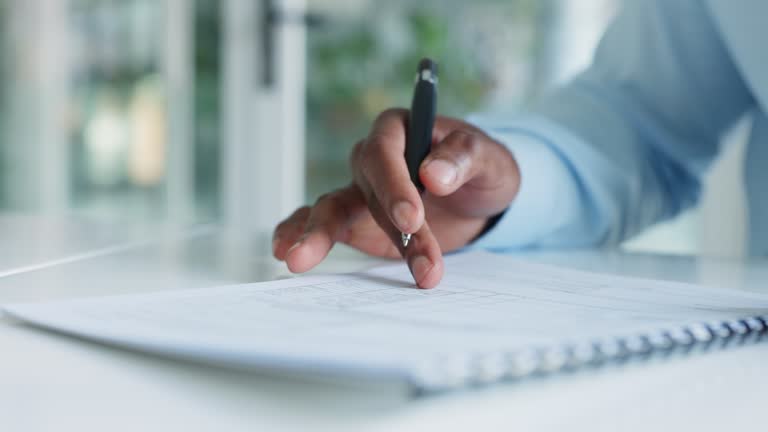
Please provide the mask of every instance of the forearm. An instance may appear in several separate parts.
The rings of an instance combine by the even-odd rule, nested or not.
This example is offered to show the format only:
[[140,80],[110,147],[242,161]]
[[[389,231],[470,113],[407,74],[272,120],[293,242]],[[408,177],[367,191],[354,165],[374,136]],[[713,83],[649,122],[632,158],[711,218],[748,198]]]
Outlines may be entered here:
[[[518,155],[521,174],[521,192],[495,227],[475,242],[476,246],[494,248],[506,247],[575,246],[619,243],[658,221],[674,216],[697,201],[700,188],[699,180],[719,150],[719,136],[755,103],[721,42],[706,10],[700,2],[650,0],[628,3],[605,35],[590,69],[548,97],[534,109],[535,117],[507,120],[474,119],[480,126]],[[686,18],[686,30],[682,32],[677,24],[681,16]]]

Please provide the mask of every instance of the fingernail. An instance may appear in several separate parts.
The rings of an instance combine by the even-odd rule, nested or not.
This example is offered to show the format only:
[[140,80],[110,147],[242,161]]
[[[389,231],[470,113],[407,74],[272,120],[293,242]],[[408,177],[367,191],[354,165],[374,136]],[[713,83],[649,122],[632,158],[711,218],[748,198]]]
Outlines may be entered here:
[[411,220],[415,217],[416,212],[416,208],[410,203],[406,201],[400,201],[395,204],[392,209],[392,214],[396,225],[402,230],[407,231],[411,224]]
[[422,255],[419,255],[411,260],[411,272],[414,278],[417,282],[421,281],[426,276],[433,266],[432,262],[426,257]]
[[454,163],[441,159],[434,159],[427,164],[425,169],[428,175],[434,178],[443,185],[450,185],[456,180],[457,174],[457,169]]
[[303,241],[299,240],[290,247],[286,253],[286,256],[290,254],[292,251],[300,246],[301,246],[302,242]]

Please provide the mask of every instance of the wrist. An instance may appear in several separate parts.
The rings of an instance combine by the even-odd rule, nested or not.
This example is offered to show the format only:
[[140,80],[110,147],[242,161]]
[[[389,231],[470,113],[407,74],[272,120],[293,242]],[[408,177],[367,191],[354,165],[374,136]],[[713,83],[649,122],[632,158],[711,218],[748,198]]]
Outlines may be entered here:
[[471,239],[467,244],[471,244],[481,237],[494,228],[494,227],[501,219],[506,211],[506,209],[497,214],[490,217],[486,220],[484,225],[480,232]]

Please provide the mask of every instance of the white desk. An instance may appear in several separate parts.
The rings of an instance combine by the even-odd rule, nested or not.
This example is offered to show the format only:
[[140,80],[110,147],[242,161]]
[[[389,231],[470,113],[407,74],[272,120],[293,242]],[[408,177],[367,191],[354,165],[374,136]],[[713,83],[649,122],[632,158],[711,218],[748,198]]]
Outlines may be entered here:
[[71,218],[61,218],[21,213],[0,213],[0,277],[30,271],[61,264],[119,252],[143,245],[155,238],[158,232],[164,232],[163,227],[146,225],[134,226],[119,224],[109,224]]
[[[768,343],[681,360],[494,387],[411,401],[398,385],[373,387],[354,383],[326,383],[229,371],[137,354],[34,330],[6,321],[0,321],[0,429],[9,431],[68,430],[183,430],[187,431],[352,430],[400,431],[451,430],[720,430],[762,426],[768,383]],[[286,272],[272,263],[261,248],[241,237],[229,236],[229,241],[215,233],[184,240],[164,241],[0,278],[0,303],[75,297],[88,295],[188,288],[272,277]],[[742,263],[592,251],[530,255],[532,259],[579,268],[650,277],[659,277],[741,289],[767,290],[768,262]],[[322,270],[355,270],[372,264],[347,250],[337,250]]]

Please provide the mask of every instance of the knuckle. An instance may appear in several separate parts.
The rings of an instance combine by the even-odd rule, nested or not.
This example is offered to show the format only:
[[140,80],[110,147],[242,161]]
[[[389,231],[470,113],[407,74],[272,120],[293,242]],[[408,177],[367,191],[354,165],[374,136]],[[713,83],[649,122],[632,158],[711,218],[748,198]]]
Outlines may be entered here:
[[310,211],[310,207],[305,205],[297,209],[290,217],[290,219],[294,219],[303,215],[309,212]]
[[311,212],[311,208],[308,206],[303,206],[296,211],[290,218],[289,221],[293,224],[302,222],[308,218]]
[[[325,194],[319,197],[315,205],[316,213],[322,217],[310,218],[310,223],[312,227],[316,227],[319,223],[328,223],[337,220],[345,220],[350,217],[352,213],[349,200],[345,193],[346,189],[341,189],[330,193]],[[323,219],[321,222],[319,219]]]
[[367,140],[367,144],[363,153],[363,157],[370,156],[372,153],[378,157],[389,149],[396,148],[391,144],[402,138],[398,134],[388,130],[379,129],[379,130],[372,131]]
[[388,145],[393,138],[384,134],[378,134],[370,138],[364,150],[361,154],[359,162],[360,162],[359,168],[368,178],[372,171],[372,170],[376,170],[387,157],[387,153],[392,151],[395,146]]
[[382,111],[377,117],[374,123],[379,123],[386,120],[390,118],[402,118],[407,114],[408,110],[404,108],[396,107],[391,107]]
[[276,227],[273,232],[273,239],[279,238],[281,233],[287,229],[290,224],[286,221],[281,221]]
[[393,140],[399,139],[398,130],[402,129],[403,123],[407,117],[408,111],[402,108],[389,108],[380,113],[375,120],[367,139],[368,145],[365,147],[385,145]]
[[470,131],[462,130],[455,130],[450,133],[442,142],[435,152],[434,157],[439,157],[453,161],[459,165],[463,165],[477,160],[481,155],[484,150],[485,143],[482,137],[477,134]]
[[352,169],[360,164],[361,160],[361,155],[363,154],[364,142],[366,140],[359,140],[353,147],[349,157],[349,165]]
[[478,155],[482,150],[483,141],[476,134],[467,132],[462,132],[458,142],[460,148],[462,152],[470,156],[471,159]]
[[334,197],[336,193],[334,192],[331,192],[320,195],[315,202],[314,206],[315,208],[319,208],[325,206],[332,205],[335,199]]
[[302,220],[306,218],[311,208],[307,206],[303,206],[293,212],[290,216],[279,223],[276,228],[276,231],[281,231],[290,227],[296,224]]
[[281,231],[283,230],[290,225],[291,225],[291,218],[290,218],[282,220],[278,223],[275,229],[275,232]]

